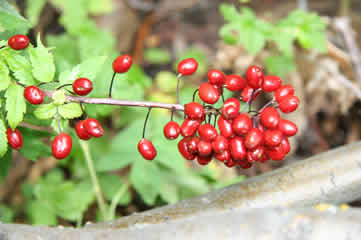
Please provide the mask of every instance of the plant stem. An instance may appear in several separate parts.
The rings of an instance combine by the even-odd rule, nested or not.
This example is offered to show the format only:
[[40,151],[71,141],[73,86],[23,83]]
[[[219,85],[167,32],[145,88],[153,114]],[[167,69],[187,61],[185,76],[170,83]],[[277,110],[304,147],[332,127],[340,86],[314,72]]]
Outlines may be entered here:
[[110,221],[115,219],[116,212],[116,208],[117,204],[123,195],[125,194],[129,187],[129,184],[124,184],[126,185],[121,186],[117,193],[114,196],[111,202],[110,209],[109,207],[108,220]]
[[116,76],[116,72],[114,72],[112,77],[110,86],[109,91],[108,97],[111,98],[112,96],[112,89],[115,77]]
[[145,132],[146,128],[150,113],[152,108],[150,107],[149,107],[146,117],[143,128],[143,131],[142,138],[146,137],[145,136]]
[[81,148],[82,148],[87,165],[91,179],[93,187],[93,189],[95,193],[98,204],[104,219],[108,218],[107,217],[106,209],[106,205],[102,192],[96,173],[90,153],[88,143],[84,141],[80,140],[79,140]]
[[60,117],[59,108],[58,107],[56,108],[57,112],[57,122],[59,133],[62,133],[62,130],[60,122]]
[[180,98],[179,94],[180,84],[180,80],[182,76],[182,74],[178,74],[177,79],[177,88],[176,92],[177,96],[177,104],[180,104]]

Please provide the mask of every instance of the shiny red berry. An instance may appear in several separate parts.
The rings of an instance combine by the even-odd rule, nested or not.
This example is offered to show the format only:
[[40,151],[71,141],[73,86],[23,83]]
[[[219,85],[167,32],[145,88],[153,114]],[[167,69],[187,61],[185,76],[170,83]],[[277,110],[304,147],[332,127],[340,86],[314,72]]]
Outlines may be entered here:
[[214,140],[212,143],[212,148],[215,153],[221,153],[228,150],[229,148],[229,140],[225,137],[221,135],[218,135]]
[[53,156],[57,159],[63,159],[67,157],[70,153],[72,148],[72,139],[68,134],[64,133],[59,133],[54,139],[52,143],[52,152]]
[[241,113],[233,120],[232,127],[233,131],[235,134],[240,136],[245,135],[250,131],[252,127],[252,123],[251,119],[247,114],[243,113]]
[[299,98],[296,96],[295,96],[291,95],[293,96],[288,96],[282,100],[279,104],[279,106],[280,110],[284,113],[289,113],[295,111],[297,109],[299,102]]
[[210,142],[214,140],[217,136],[218,135],[217,131],[213,125],[209,124],[202,124],[198,129],[198,133],[201,138],[202,139],[203,139]]
[[187,149],[190,153],[194,154],[197,153],[198,150],[197,146],[198,148],[198,142],[200,141],[200,137],[194,137],[190,139],[189,139],[187,143]]
[[14,131],[10,128],[8,128],[6,132],[8,142],[10,146],[14,149],[19,150],[23,145],[23,140],[21,132],[17,129],[14,130]]
[[264,147],[262,146],[258,146],[257,148],[250,150],[247,151],[247,158],[248,162],[254,163],[253,162],[261,161],[263,159],[264,155]]
[[248,85],[254,89],[256,89],[260,88],[263,81],[263,73],[261,69],[257,66],[251,66],[247,69],[246,74],[246,78]]
[[213,104],[217,102],[220,96],[220,93],[218,89],[211,84],[209,83],[202,83],[199,88],[199,95],[202,100],[206,103],[211,104]]
[[12,49],[17,50],[21,50],[27,48],[30,42],[29,38],[27,36],[21,34],[15,35],[10,38],[9,37],[8,44]]
[[259,128],[253,128],[246,134],[245,139],[245,145],[247,149],[254,149],[261,145],[263,142],[263,134]]
[[228,75],[226,78],[226,82],[225,84],[227,89],[231,91],[240,91],[245,88],[247,84],[245,79],[240,76],[236,75]]
[[224,164],[226,167],[231,168],[237,165],[237,162],[235,161],[233,160],[235,159],[229,158],[229,160],[225,161]]
[[182,156],[187,160],[194,160],[196,156],[195,154],[191,153],[188,149],[187,145],[189,141],[189,139],[185,138],[181,139],[178,143],[178,149]]
[[91,118],[87,118],[84,122],[83,124],[86,131],[92,136],[97,138],[103,136],[104,132],[104,130],[98,120]]
[[255,95],[253,92],[256,91],[252,88],[248,86],[247,86],[242,90],[241,95],[242,101],[247,102],[248,102],[252,95],[252,92],[253,94],[252,101],[254,101],[260,93],[261,92],[257,92]]
[[222,116],[226,119],[233,119],[237,117],[239,113],[240,107],[240,102],[238,99],[234,98],[228,98],[224,103],[222,109]]
[[234,135],[232,127],[232,121],[224,119],[222,116],[220,116],[217,123],[218,125],[219,131],[220,129],[220,134],[225,137],[228,138],[232,137]]
[[294,95],[294,88],[290,85],[284,85],[277,89],[274,94],[275,100],[279,103],[288,96]]
[[35,105],[42,104],[44,99],[44,92],[37,87],[35,86],[29,86],[25,88],[24,93],[24,98],[30,103]]
[[178,73],[184,75],[192,75],[197,70],[198,66],[198,62],[193,58],[188,58],[190,59],[185,59],[181,61],[178,65]]
[[79,78],[75,80],[72,85],[73,89],[73,90],[77,95],[84,96],[88,94],[92,91],[93,88],[92,81],[86,78]]
[[181,135],[184,137],[189,137],[193,136],[196,132],[201,123],[201,120],[193,120],[186,118],[183,122],[181,126]]
[[262,89],[266,92],[273,92],[280,88],[282,84],[282,82],[280,78],[276,76],[265,76],[262,85]]
[[164,126],[163,131],[165,137],[170,140],[174,140],[174,139],[178,138],[178,137],[180,133],[180,127],[178,123],[174,121],[170,121]]
[[204,116],[204,109],[202,105],[196,102],[191,102],[187,104],[186,103],[184,110],[185,113],[188,118],[191,119],[195,120],[198,119],[202,119]]
[[123,55],[118,57],[113,61],[112,68],[113,66],[113,71],[117,73],[124,73],[128,71],[132,65],[132,57],[128,55]]
[[275,161],[279,161],[283,160],[286,154],[281,146],[276,146],[278,147],[268,148],[266,146],[265,151],[265,152],[269,158]]
[[75,127],[76,133],[79,138],[80,139],[85,140],[89,140],[91,137],[91,135],[85,130],[84,125],[84,121],[82,120],[80,120],[76,125]]
[[152,142],[146,139],[143,138],[139,141],[138,146],[138,150],[140,154],[141,154],[144,159],[148,160],[152,160],[156,157],[157,153],[157,152]]
[[289,141],[287,137],[284,137],[281,142],[280,146],[282,150],[285,154],[288,154],[290,152],[291,148]]
[[280,119],[278,126],[278,128],[285,136],[289,137],[293,136],[297,134],[298,128],[296,124],[291,121],[284,119]]
[[253,163],[250,162],[246,160],[242,160],[244,161],[241,161],[237,164],[243,169],[248,169],[252,167]]
[[278,128],[276,127],[278,126],[280,119],[280,115],[276,108],[271,107],[267,107],[262,111],[260,116],[262,124],[267,128],[272,129]]
[[206,141],[201,139],[198,143],[197,146],[197,151],[198,155],[203,156],[209,156],[212,152],[212,146],[211,142]]
[[277,130],[273,130],[271,129],[266,131],[265,130],[264,137],[264,144],[269,147],[275,147],[280,145],[283,138],[283,135],[281,131],[276,129]]
[[226,81],[226,75],[222,72],[218,70],[214,69],[208,72],[208,82],[213,85],[215,85],[219,87],[224,85]]
[[230,144],[229,148],[230,148],[231,157],[235,160],[239,161],[245,159],[247,151],[244,143],[244,139],[240,137],[236,136],[230,140]]
[[212,159],[212,155],[206,156],[202,156],[198,155],[197,158],[197,162],[201,165],[206,165],[210,163]]

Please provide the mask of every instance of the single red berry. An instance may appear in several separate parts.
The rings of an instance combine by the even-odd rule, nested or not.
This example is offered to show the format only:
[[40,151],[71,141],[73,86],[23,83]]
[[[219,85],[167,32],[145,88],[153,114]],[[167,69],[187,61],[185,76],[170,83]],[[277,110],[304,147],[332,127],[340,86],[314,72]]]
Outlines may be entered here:
[[174,121],[169,121],[164,127],[163,132],[165,137],[170,140],[174,140],[174,139],[178,138],[178,137],[180,133],[180,127],[178,123]]
[[211,142],[206,141],[201,139],[198,143],[197,145],[197,149],[198,155],[203,156],[209,156],[212,152],[212,146]]
[[187,145],[189,141],[189,139],[185,138],[181,139],[178,143],[178,149],[182,156],[187,160],[194,160],[196,156],[195,154],[191,153],[188,149]]
[[21,50],[27,48],[30,42],[29,38],[27,36],[20,34],[16,35],[15,35],[8,39],[8,44],[12,49],[17,50]]
[[198,129],[198,133],[201,138],[202,139],[203,139],[210,142],[214,140],[217,136],[218,135],[217,131],[213,125],[209,124],[202,124]]
[[75,127],[76,133],[79,138],[80,139],[85,140],[89,140],[91,137],[91,135],[85,130],[84,125],[84,121],[82,120],[80,120],[76,125]]
[[220,93],[218,89],[209,83],[202,83],[199,88],[199,95],[201,99],[205,102],[209,104],[213,104],[217,102],[220,96]]
[[278,126],[278,128],[285,136],[289,137],[293,136],[297,134],[298,128],[296,124],[291,121],[284,119],[280,119]]
[[280,88],[282,84],[282,82],[280,78],[276,76],[265,76],[263,80],[262,87],[262,89],[266,92],[273,92]]
[[193,58],[188,58],[190,59],[185,59],[181,61],[178,65],[178,73],[184,75],[192,75],[197,70],[198,66],[198,62]]
[[275,161],[279,161],[283,160],[286,154],[285,153],[282,147],[280,146],[276,146],[278,147],[269,148],[265,148],[265,152],[268,156],[271,159]]
[[184,137],[190,137],[194,135],[199,127],[201,123],[201,120],[194,120],[186,118],[183,122],[181,126],[181,135]]
[[271,129],[266,131],[265,130],[264,137],[264,144],[269,147],[275,147],[280,145],[283,138],[283,135],[281,131],[276,129],[277,130],[273,130]]
[[6,132],[8,142],[13,149],[20,150],[23,145],[23,140],[21,132],[17,129],[14,130],[14,131],[10,128],[8,128]]
[[277,128],[278,124],[279,124],[280,118],[279,112],[275,108],[271,107],[267,107],[262,111],[260,116],[261,120],[261,121],[266,128],[273,129]]
[[250,150],[247,151],[247,158],[248,162],[254,163],[253,162],[261,161],[263,159],[264,155],[264,147],[262,146],[258,146],[257,148]]
[[235,134],[240,136],[245,135],[250,131],[252,127],[252,123],[251,119],[248,115],[244,113],[240,113],[233,121],[232,126],[233,131]]
[[44,99],[44,92],[37,87],[35,86],[29,86],[25,88],[24,93],[24,98],[30,103],[35,105],[42,104]]
[[264,150],[263,158],[259,161],[262,163],[264,163],[269,160],[270,160],[270,159],[266,153],[265,152]]
[[212,155],[206,156],[202,156],[198,155],[197,158],[197,162],[201,165],[206,165],[210,163],[212,159]]
[[123,55],[118,57],[113,61],[112,68],[113,66],[113,71],[117,73],[124,73],[128,71],[132,65],[132,57],[128,55]]
[[190,153],[194,154],[197,153],[198,150],[197,146],[198,148],[198,142],[200,141],[200,137],[194,137],[190,139],[189,139],[187,143],[187,149]]
[[290,85],[284,85],[277,89],[274,94],[275,100],[279,103],[288,96],[294,95],[294,88]]
[[84,96],[88,94],[92,91],[93,88],[92,81],[86,78],[79,78],[75,80],[72,85],[73,89],[73,90],[77,95]]
[[72,148],[72,139],[68,134],[64,133],[59,133],[54,139],[52,143],[52,152],[53,156],[57,159],[63,159],[67,157],[70,153]]
[[186,115],[189,119],[197,120],[198,119],[202,119],[204,116],[204,109],[202,105],[196,102],[191,102],[187,104],[186,103],[184,110],[184,111]]
[[287,137],[284,137],[281,142],[280,146],[285,154],[288,154],[290,152],[291,148],[289,141]]
[[218,153],[217,153],[213,156],[220,161],[225,162],[227,162],[231,159],[231,155],[229,150],[225,150],[225,151]]
[[251,66],[247,69],[246,74],[246,78],[248,85],[254,89],[256,89],[260,88],[263,81],[263,73],[261,69],[257,66]]
[[247,149],[254,149],[261,145],[263,142],[263,134],[259,128],[252,128],[247,134],[245,137],[245,145]]
[[221,135],[218,135],[212,143],[212,148],[215,153],[221,153],[229,149],[229,140],[225,137]]
[[87,118],[84,122],[83,124],[86,131],[92,136],[97,138],[103,136],[104,132],[104,130],[98,120],[91,118]]
[[241,161],[237,164],[243,169],[247,169],[251,168],[253,164],[251,162],[244,160],[242,161]]
[[208,82],[213,85],[215,85],[219,87],[224,85],[226,81],[226,75],[222,72],[218,70],[214,69],[208,72]]
[[139,141],[138,146],[138,150],[140,154],[141,154],[144,159],[148,160],[152,160],[156,157],[157,153],[157,152],[152,142],[146,139],[143,138]]
[[245,79],[240,76],[236,75],[228,75],[226,78],[226,82],[225,84],[227,89],[231,91],[240,91],[245,88],[247,84]]
[[238,161],[243,160],[246,156],[247,151],[244,143],[244,139],[240,137],[236,136],[230,140],[230,150],[231,156],[234,160]]
[[248,86],[247,86],[242,90],[241,95],[241,97],[242,101],[247,102],[248,102],[252,95],[252,92],[253,94],[252,101],[254,101],[260,93],[261,92],[257,92],[255,95],[253,92],[256,91],[252,88]]
[[279,106],[280,110],[284,113],[289,113],[295,111],[297,109],[299,102],[299,98],[296,96],[295,96],[291,95],[293,96],[288,96],[282,100],[279,104]]
[[224,162],[225,166],[228,166],[226,167],[231,168],[237,165],[237,162],[235,161],[233,160],[235,159],[229,158],[229,160]]
[[222,109],[222,116],[226,119],[233,119],[237,117],[239,113],[240,107],[240,102],[238,99],[234,98],[228,98],[224,103]]
[[232,127],[232,121],[224,119],[222,116],[220,116],[217,123],[218,123],[218,127],[220,131],[220,134],[225,137],[228,138],[232,137],[234,135]]

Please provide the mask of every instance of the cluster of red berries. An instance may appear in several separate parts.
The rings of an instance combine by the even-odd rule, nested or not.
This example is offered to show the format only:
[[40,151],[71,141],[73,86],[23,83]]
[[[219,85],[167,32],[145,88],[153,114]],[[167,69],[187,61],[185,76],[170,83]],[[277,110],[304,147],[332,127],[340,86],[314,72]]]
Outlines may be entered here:
[[[290,85],[282,85],[281,79],[275,76],[265,76],[260,68],[256,66],[252,66],[247,69],[245,78],[237,75],[226,75],[218,70],[212,70],[208,72],[208,82],[202,83],[197,90],[203,105],[194,101],[184,105],[185,118],[181,126],[175,121],[168,122],[163,128],[164,136],[170,140],[178,139],[179,135],[183,137],[178,143],[178,150],[185,159],[190,160],[197,159],[199,164],[206,165],[214,158],[222,162],[228,167],[239,166],[243,168],[250,168],[254,162],[264,162],[270,159],[277,161],[282,160],[290,150],[288,138],[295,135],[298,129],[296,124],[288,120],[281,118],[277,109],[284,113],[289,113],[295,111],[299,103],[299,98],[294,95],[294,88]],[[138,145],[138,149],[145,159],[152,160],[156,155],[156,151],[150,140],[142,139]],[[262,91],[275,94],[271,101],[258,111],[252,111],[251,104]],[[192,74],[197,70],[198,64],[194,59],[184,59],[178,66],[179,76]],[[235,93],[233,97],[223,100],[223,105],[220,109],[213,106],[223,94],[225,88]],[[241,110],[241,100],[245,105]],[[214,125],[210,124],[213,116]]]

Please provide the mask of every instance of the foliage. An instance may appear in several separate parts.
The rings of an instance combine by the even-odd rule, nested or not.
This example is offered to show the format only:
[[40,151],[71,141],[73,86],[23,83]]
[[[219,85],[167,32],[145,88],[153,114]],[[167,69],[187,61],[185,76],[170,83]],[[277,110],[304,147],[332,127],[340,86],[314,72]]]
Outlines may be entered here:
[[293,52],[293,48],[295,42],[305,49],[314,49],[322,53],[326,52],[326,36],[325,32],[326,24],[319,16],[314,13],[309,13],[298,9],[293,11],[285,18],[276,23],[269,23],[258,18],[250,8],[242,8],[239,12],[234,6],[227,4],[221,4],[220,11],[227,23],[220,29],[220,35],[225,43],[230,44],[238,44],[244,47],[250,55],[255,55],[264,49],[267,42],[273,43],[277,46],[278,50],[274,55],[267,58],[265,62],[268,71],[273,74],[283,76],[295,68]]

